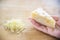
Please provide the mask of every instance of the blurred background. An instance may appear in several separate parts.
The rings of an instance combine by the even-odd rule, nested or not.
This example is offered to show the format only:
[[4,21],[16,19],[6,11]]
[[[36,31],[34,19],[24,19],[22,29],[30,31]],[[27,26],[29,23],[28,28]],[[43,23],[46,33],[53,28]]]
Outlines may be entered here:
[[[30,23],[28,21],[27,19],[28,19],[28,17],[30,17],[32,11],[35,10],[36,8],[42,7],[46,12],[48,12],[49,14],[51,14],[51,15],[58,15],[59,16],[60,15],[60,0],[0,0],[0,26],[2,22],[6,20],[11,19],[11,18],[18,18],[18,19],[22,19],[27,22],[26,24]],[[34,32],[37,33],[38,36],[40,33],[38,34],[38,32]],[[4,36],[0,30],[1,34]],[[37,38],[35,39],[34,40],[37,40]],[[7,34],[5,34],[5,37]],[[42,39],[43,39],[43,36],[42,36]],[[9,39],[6,39],[6,40],[9,40]],[[22,40],[25,40],[25,39],[22,39]],[[50,40],[53,40],[53,39],[50,39]],[[29,27],[30,25],[28,25]],[[16,40],[16,38],[14,40]],[[28,40],[27,38],[26,40]],[[33,40],[33,39],[30,39]],[[48,39],[45,39],[48,40]],[[5,32],[3,31],[3,32]],[[39,37],[41,36],[41,35]],[[12,39],[13,40],[13,38]],[[39,38],[38,39],[39,40]],[[33,31],[32,32],[33,32]],[[34,33],[33,34],[34,34]],[[36,34],[35,35],[36,35]],[[13,36],[12,36],[13,37]],[[4,39],[5,40],[5,39]],[[54,40],[55,40],[55,39]]]
[[8,18],[6,19],[11,18],[27,18],[31,13],[34,9],[41,7],[45,10],[50,14],[54,15],[58,15],[60,10],[60,0],[0,0],[0,9],[1,7],[0,11],[1,11],[0,15],[1,17],[0,18],[5,19],[3,18]]

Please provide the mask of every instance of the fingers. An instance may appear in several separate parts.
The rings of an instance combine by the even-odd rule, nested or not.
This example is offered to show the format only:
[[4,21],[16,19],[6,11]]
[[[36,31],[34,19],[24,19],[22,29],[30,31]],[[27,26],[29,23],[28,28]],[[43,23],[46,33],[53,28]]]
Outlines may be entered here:
[[52,33],[54,30],[52,28],[48,27],[47,26],[47,30],[48,34],[52,34]]
[[60,19],[57,21],[57,25],[60,26]]
[[57,24],[60,28],[60,18],[57,16],[52,16],[55,20],[56,22],[56,26]]
[[59,17],[57,16],[52,16],[54,20],[55,18],[55,21],[58,21],[59,19]]
[[42,26],[33,19],[31,18],[29,19],[32,23],[32,24],[38,27]]
[[29,20],[31,21],[35,28],[39,30],[40,31],[47,33],[47,29],[46,26],[43,25],[35,21],[34,19],[30,18]]

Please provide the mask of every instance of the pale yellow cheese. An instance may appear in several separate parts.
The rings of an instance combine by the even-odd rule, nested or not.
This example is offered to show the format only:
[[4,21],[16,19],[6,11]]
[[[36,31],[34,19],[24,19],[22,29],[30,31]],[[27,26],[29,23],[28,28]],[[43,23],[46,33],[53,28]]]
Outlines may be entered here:
[[55,28],[55,24],[56,24],[55,20],[46,12],[41,8],[39,8],[35,10],[32,12],[32,18],[38,22],[49,27],[54,28]]
[[22,20],[18,19],[10,19],[12,20],[8,20],[4,25],[4,28],[12,32],[14,32],[18,33],[24,29],[24,22]]

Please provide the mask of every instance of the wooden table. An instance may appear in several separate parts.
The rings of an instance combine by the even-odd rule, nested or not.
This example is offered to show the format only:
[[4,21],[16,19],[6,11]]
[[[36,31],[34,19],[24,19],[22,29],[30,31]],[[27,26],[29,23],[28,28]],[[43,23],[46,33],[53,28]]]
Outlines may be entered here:
[[[35,9],[41,7],[45,9],[43,10],[46,10],[49,14],[56,15],[54,14],[59,15],[57,14],[58,12],[58,5],[56,4],[55,3],[56,0],[55,1],[51,0],[47,0],[49,1],[45,0],[46,1],[41,0],[2,0],[1,2],[1,6],[0,13],[1,11],[0,16],[0,40],[57,40],[57,39],[43,33],[35,29],[32,24],[28,21],[28,19],[31,15],[31,12]],[[23,19],[25,21],[26,25],[26,29],[22,32],[20,34],[12,33],[8,31],[4,30],[4,29],[2,25],[2,21],[3,23],[6,19],[7,20],[13,18]],[[50,5],[49,3],[50,1]]]

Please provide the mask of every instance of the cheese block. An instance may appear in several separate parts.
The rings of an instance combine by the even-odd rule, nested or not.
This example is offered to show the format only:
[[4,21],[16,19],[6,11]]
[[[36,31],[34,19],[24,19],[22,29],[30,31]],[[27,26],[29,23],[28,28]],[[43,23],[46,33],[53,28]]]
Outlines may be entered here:
[[32,12],[32,18],[38,22],[46,26],[53,28],[55,28],[55,24],[56,24],[55,20],[45,11],[41,8],[38,8]]

